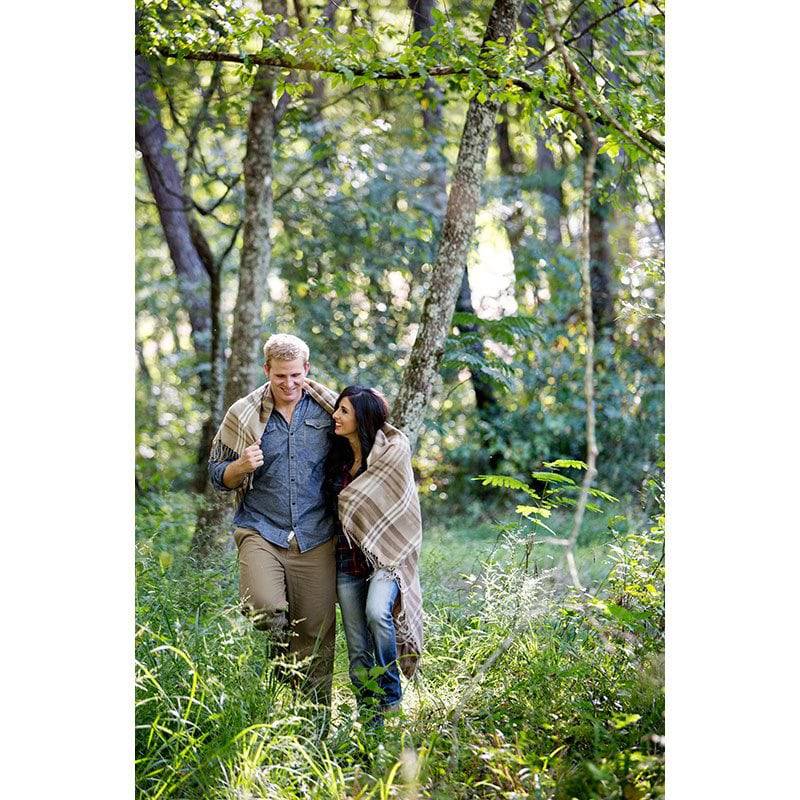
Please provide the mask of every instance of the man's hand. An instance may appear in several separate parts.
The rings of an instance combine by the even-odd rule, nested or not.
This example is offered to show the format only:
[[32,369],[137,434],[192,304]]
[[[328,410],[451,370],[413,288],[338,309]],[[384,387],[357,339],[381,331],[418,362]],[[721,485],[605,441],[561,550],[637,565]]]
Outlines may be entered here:
[[264,463],[263,453],[260,444],[255,444],[245,448],[238,461],[244,474],[248,474],[254,471]]
[[224,473],[222,479],[225,486],[232,489],[238,487],[246,475],[250,474],[263,465],[264,461],[263,455],[260,444],[257,443],[246,448],[238,459],[229,464]]

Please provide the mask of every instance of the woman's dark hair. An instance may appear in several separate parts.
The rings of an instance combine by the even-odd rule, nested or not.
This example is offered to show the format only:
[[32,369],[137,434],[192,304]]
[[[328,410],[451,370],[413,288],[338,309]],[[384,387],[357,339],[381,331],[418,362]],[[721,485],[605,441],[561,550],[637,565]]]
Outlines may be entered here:
[[[365,470],[368,456],[374,444],[377,433],[388,419],[389,409],[387,402],[381,393],[374,389],[356,385],[346,387],[339,395],[334,406],[334,412],[338,409],[343,398],[347,397],[354,409],[361,450],[361,465],[358,475]],[[335,503],[342,486],[342,473],[353,465],[354,454],[347,438],[331,433],[332,443],[326,462],[325,475],[325,487],[329,502],[335,507]]]

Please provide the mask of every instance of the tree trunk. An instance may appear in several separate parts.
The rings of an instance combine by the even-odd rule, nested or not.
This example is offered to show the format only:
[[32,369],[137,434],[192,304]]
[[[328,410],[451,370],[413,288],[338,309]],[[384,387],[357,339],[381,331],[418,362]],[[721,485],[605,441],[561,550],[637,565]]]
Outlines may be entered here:
[[[325,78],[321,76],[311,77],[312,93],[310,102],[313,109],[313,119],[318,122],[321,118],[321,108],[325,102]],[[332,28],[334,24],[336,11],[340,8],[337,0],[329,0],[322,11],[316,24],[326,28]],[[299,8],[299,0],[295,0],[295,7]],[[301,26],[305,28],[305,24],[301,20]]]
[[514,267],[514,293],[518,306],[523,307],[528,287],[532,290],[534,302],[538,305],[539,301],[538,272],[538,265],[531,265],[520,245],[523,239],[526,225],[526,215],[523,209],[522,199],[517,178],[523,170],[523,166],[517,158],[511,145],[507,103],[501,109],[502,115],[495,128],[501,172],[507,179],[503,193],[504,204],[511,207],[510,213],[503,215],[502,220],[508,239]]
[[[491,99],[482,104],[475,96],[470,102],[462,134],[456,167],[447,204],[446,213],[427,297],[423,310],[419,329],[393,410],[392,421],[408,435],[412,448],[415,448],[436,373],[443,354],[472,239],[485,170],[486,158],[499,103]],[[507,42],[513,33],[519,13],[521,0],[495,0],[487,26],[484,42],[504,37]]]
[[193,484],[194,492],[205,493],[208,479],[207,462],[214,434],[222,419],[224,378],[224,339],[221,322],[221,287],[223,256],[218,260],[214,257],[208,242],[205,238],[196,219],[190,217],[189,221],[192,238],[198,253],[210,277],[211,345],[208,385],[208,399],[209,413],[203,424],[197,454],[197,464]]
[[231,338],[231,352],[224,395],[224,404],[226,408],[253,389],[260,381],[260,365],[259,348],[263,334],[261,312],[266,293],[268,271],[271,255],[270,227],[272,222],[272,154],[274,135],[274,110],[272,102],[273,68],[259,67],[255,78],[248,127],[247,145],[243,168],[245,187],[245,203],[243,237],[238,289]]
[[166,133],[161,122],[158,104],[150,86],[151,76],[149,65],[143,57],[137,55],[135,65],[137,111],[135,129],[136,142],[141,154],[177,278],[179,295],[190,319],[192,340],[200,364],[207,363],[210,353],[211,321],[208,297],[209,276],[193,243],[187,215],[191,205],[183,190],[183,182],[174,160],[166,148]]
[[590,271],[592,294],[592,314],[597,341],[612,337],[614,332],[614,295],[612,281],[613,264],[609,239],[608,225],[611,209],[609,205],[599,201],[596,191],[596,184],[609,172],[610,162],[606,155],[598,155],[596,161],[595,180],[589,214]]
[[[445,139],[443,131],[442,106],[444,99],[443,93],[437,83],[430,76],[425,82],[423,93],[426,102],[422,104],[423,127],[428,137],[428,155],[431,165],[429,185],[432,191],[432,202],[436,221],[437,237],[440,233],[447,207],[447,165],[444,153]],[[490,419],[497,403],[492,385],[483,379],[479,372],[469,371],[479,415],[484,419]],[[429,37],[433,22],[432,12],[435,7],[435,0],[407,0],[412,14],[414,30],[419,31],[423,42]],[[465,263],[455,307],[457,311],[471,314],[475,313],[468,276],[468,271]],[[475,345],[475,354],[482,359],[483,353],[481,345]],[[477,326],[463,326],[464,332],[474,332]]]
[[510,142],[508,111],[507,104],[503,104],[501,117],[497,123],[495,129],[499,155],[499,162],[502,174],[510,180],[511,191],[504,197],[513,207],[513,211],[502,220],[508,237],[512,255],[516,255],[516,251],[523,237],[525,226],[525,216],[522,210],[518,184],[514,179],[524,170],[514,152]]
[[[610,339],[614,332],[614,297],[612,281],[612,259],[608,231],[608,224],[611,213],[611,206],[600,200],[597,190],[598,185],[603,179],[608,177],[613,165],[607,155],[597,155],[595,165],[589,213],[589,236],[590,272],[592,295],[592,314],[595,336],[598,346],[605,339]],[[590,31],[580,37],[576,44],[577,48],[591,63],[594,53],[594,39]],[[579,30],[585,29],[591,22],[591,13],[587,10],[582,8],[577,17],[576,24]],[[583,150],[586,154],[589,150],[589,140],[583,136]],[[606,75],[606,79],[616,79],[615,76]]]
[[[583,312],[586,328],[586,359],[584,373],[584,393],[586,408],[586,462],[587,466],[574,512],[572,525],[565,554],[573,584],[579,591],[583,591],[574,557],[574,548],[579,536],[591,486],[597,473],[596,464],[598,453],[595,431],[596,426],[594,388],[594,347],[595,341],[592,309],[590,267],[590,200],[595,183],[594,176],[595,161],[599,144],[590,120],[579,98],[571,80],[570,88],[573,104],[577,107],[587,145],[584,162],[584,179],[582,205],[583,214],[581,244],[581,288]],[[543,7],[547,27],[556,44],[568,73],[575,81],[579,77],[577,69],[571,60],[548,2]]]
[[[273,147],[275,132],[275,108],[272,103],[275,68],[259,66],[252,87],[246,151],[243,166],[245,197],[243,240],[239,271],[239,282],[231,338],[231,353],[226,376],[223,407],[227,408],[263,381],[260,371],[263,360],[259,352],[263,337],[262,306],[265,298],[271,254],[270,230],[273,210],[272,178],[273,174]],[[196,556],[204,558],[221,552],[229,541],[225,523],[230,511],[230,496],[216,491],[209,485],[206,490],[204,506],[199,514],[191,547]],[[286,16],[285,2],[262,1],[264,13],[280,13]],[[274,35],[281,37],[285,26],[281,24]]]
[[561,170],[557,169],[553,154],[547,147],[545,137],[536,136],[536,166],[542,182],[542,198],[543,214],[545,221],[545,235],[547,243],[553,248],[563,246],[563,241],[561,225],[564,203],[561,179],[562,175]]

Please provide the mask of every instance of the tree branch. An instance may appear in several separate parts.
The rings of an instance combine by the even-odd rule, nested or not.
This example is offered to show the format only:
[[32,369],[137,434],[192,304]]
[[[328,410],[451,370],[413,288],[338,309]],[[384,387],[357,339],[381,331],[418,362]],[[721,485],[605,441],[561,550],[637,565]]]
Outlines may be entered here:
[[209,208],[205,208],[195,201],[193,201],[193,207],[204,216],[214,215],[213,213],[225,200],[230,192],[239,182],[242,175],[236,176],[232,183],[228,184],[218,177],[212,174],[206,173],[211,178],[222,183],[226,188],[222,196],[215,201]]
[[[607,19],[617,14],[633,5],[638,3],[638,0],[631,0],[630,2],[616,6],[604,15],[596,19],[577,34],[564,41],[564,45],[570,45],[592,30]],[[530,62],[526,63],[526,68],[530,69],[543,61],[558,49],[557,45],[553,45],[550,49],[546,50],[541,56]],[[574,10],[576,10],[581,5],[579,4]],[[561,27],[563,28],[566,22]]]
[[[255,55],[246,55],[205,51],[193,53],[176,53],[160,48],[157,50],[161,56],[179,58],[192,61],[218,61],[230,63],[247,63],[293,70],[302,70],[335,74],[342,74],[343,67],[323,63],[304,61],[290,61],[285,58]],[[602,116],[638,148],[643,149],[637,137],[662,152],[665,150],[664,142],[648,132],[634,127],[635,134],[622,126],[616,120],[604,102],[602,107],[598,106]],[[418,70],[409,70],[408,75],[399,71],[388,70],[371,76],[377,80],[396,80],[423,79],[426,77]],[[426,75],[437,77],[468,74],[469,70],[446,66],[434,66],[426,70]],[[575,107],[542,94],[543,99],[547,105],[576,113]],[[527,92],[535,91],[533,86],[521,79],[513,79],[512,83]],[[367,68],[354,65],[350,70],[354,76],[367,74]],[[488,78],[498,78],[497,73],[484,69],[484,75]]]
[[214,68],[210,82],[202,94],[200,109],[194,119],[187,138],[186,156],[183,175],[184,185],[186,186],[189,179],[194,152],[197,146],[201,127],[208,115],[208,111],[211,101],[220,81],[222,70],[222,64],[216,63]]
[[239,233],[242,227],[242,221],[235,225],[232,235],[228,244],[220,254],[216,260],[217,268],[221,269],[226,259],[234,247]]
[[294,189],[297,181],[301,178],[317,169],[319,165],[315,162],[311,162],[313,163],[307,167],[294,177],[292,183],[278,194],[274,196],[274,204],[278,204],[282,199]]

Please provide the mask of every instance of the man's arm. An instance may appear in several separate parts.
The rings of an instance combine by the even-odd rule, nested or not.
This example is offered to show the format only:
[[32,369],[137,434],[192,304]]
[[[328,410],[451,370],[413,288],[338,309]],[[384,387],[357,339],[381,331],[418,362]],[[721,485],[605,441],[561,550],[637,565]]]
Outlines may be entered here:
[[238,459],[227,463],[223,471],[219,468],[226,462],[209,462],[209,473],[213,483],[219,489],[231,490],[240,486],[246,476],[254,471],[263,464],[263,454],[259,443],[246,448]]

